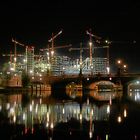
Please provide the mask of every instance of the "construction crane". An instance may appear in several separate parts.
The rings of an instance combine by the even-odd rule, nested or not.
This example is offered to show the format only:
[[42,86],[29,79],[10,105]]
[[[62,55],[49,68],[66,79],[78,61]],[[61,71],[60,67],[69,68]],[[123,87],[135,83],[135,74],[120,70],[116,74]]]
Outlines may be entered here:
[[55,35],[52,33],[52,37],[47,41],[52,43],[51,44],[52,46],[51,45],[52,48],[51,53],[53,57],[54,53],[54,41],[62,32],[62,30],[60,31]]
[[99,40],[102,38],[98,36],[91,33],[91,29],[88,31],[87,29],[86,34],[89,35],[90,40],[89,38],[90,42],[89,40],[90,51],[89,54],[90,52],[90,66],[94,65],[92,63],[92,45],[93,45],[92,41],[92,37],[93,37]]
[[25,45],[12,38],[12,42],[14,43],[14,61],[16,64],[17,58],[16,59],[17,56],[17,45],[24,46],[25,46]]
[[[53,48],[54,49],[65,48],[70,47],[73,45],[71,44],[67,44],[69,45],[57,46]],[[43,48],[45,49],[40,49],[40,51],[47,51],[45,50],[49,51],[52,50],[52,48]]]
[[[82,59],[82,54],[83,50],[86,50],[91,49],[86,47],[82,48],[82,42],[80,45],[80,48],[70,48],[69,51],[76,51],[76,50],[80,51],[80,72],[82,72],[82,62],[83,64]],[[97,47],[94,47],[94,49],[100,49],[109,48],[109,46],[101,46]],[[93,67],[94,66],[90,65],[91,72],[91,76],[93,72],[92,71]],[[92,61],[91,59],[90,61]]]
[[[41,52],[48,51],[47,54],[47,61],[48,59],[48,64],[52,64],[52,61],[50,57],[50,53],[52,53],[52,48],[49,48],[49,45],[48,48],[40,49]],[[53,51],[56,49],[67,48],[72,46],[72,44],[67,44],[69,45],[57,46],[53,48],[54,50]],[[40,55],[40,58],[42,56],[46,56],[46,55]]]
[[17,57],[17,45],[24,46],[25,46],[25,45],[12,38],[12,42],[14,43],[14,59],[15,71],[16,69]]

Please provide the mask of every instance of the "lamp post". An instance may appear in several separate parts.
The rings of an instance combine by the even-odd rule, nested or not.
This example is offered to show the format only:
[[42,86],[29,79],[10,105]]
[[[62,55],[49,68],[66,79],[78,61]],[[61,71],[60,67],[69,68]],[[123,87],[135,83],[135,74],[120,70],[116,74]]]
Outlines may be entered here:
[[123,61],[119,60],[117,62],[118,69],[117,70],[117,75],[120,76],[121,74],[121,66],[122,62]]

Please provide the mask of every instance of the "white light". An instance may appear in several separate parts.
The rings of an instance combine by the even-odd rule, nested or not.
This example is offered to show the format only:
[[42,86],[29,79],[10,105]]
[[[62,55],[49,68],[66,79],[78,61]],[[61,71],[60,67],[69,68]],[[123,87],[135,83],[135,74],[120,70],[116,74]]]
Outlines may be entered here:
[[92,44],[92,42],[89,42],[90,47]]
[[14,62],[18,61],[17,60],[16,56],[15,58],[14,56]]
[[32,107],[32,106],[31,104],[29,109],[31,113],[33,108]]
[[64,115],[65,111],[63,107],[62,113],[63,113]]
[[10,114],[13,115],[15,111],[14,112],[14,108],[10,108]]
[[82,119],[82,114],[80,112],[80,122]]
[[9,69],[12,71],[16,70],[12,67]]
[[47,129],[49,125],[49,122],[47,122],[46,125]]
[[33,73],[32,69],[31,71],[30,69],[30,73]]
[[2,110],[2,106],[0,104],[0,112]]
[[110,77],[109,80],[112,80],[112,77]]
[[124,110],[124,117],[128,116],[127,115],[127,112],[125,108]]
[[51,55],[53,56],[54,55],[54,51],[51,51]]
[[53,126],[53,121],[50,126],[51,129],[53,129],[54,125]]
[[10,103],[7,103],[6,107],[7,111],[10,107]]
[[110,67],[105,68],[107,69],[107,73],[109,74],[110,72]]
[[136,81],[137,84],[140,84],[140,81]]
[[14,115],[13,120],[14,124],[16,121],[16,116]]
[[24,64],[26,62],[28,61],[25,59],[23,59]]
[[89,131],[89,138],[92,138],[93,136],[92,131]]
[[26,116],[24,112],[23,114],[23,120],[27,119],[26,118]]
[[109,115],[110,111],[110,106],[108,104],[107,108],[107,112]]
[[8,74],[10,74],[9,70],[7,73]]
[[122,121],[121,116],[118,116],[117,121],[120,123]]

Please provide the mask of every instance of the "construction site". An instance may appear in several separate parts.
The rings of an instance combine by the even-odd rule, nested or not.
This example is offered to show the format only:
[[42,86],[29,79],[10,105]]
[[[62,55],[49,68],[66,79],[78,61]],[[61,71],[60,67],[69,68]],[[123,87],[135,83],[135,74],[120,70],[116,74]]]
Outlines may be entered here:
[[[12,39],[12,42],[14,46],[14,53],[7,54],[3,54],[4,57],[9,55],[10,59],[11,60],[7,62],[8,64],[6,71],[6,75],[11,75],[11,79],[9,81],[9,86],[21,86],[21,74],[24,72],[28,74],[30,76],[31,80],[37,81],[41,81],[43,80],[43,76],[54,76],[75,75],[79,75],[77,74],[81,73],[84,75],[94,75],[101,74],[105,75],[110,73],[109,58],[109,43],[106,41],[103,46],[99,45],[98,46],[93,43],[100,44],[101,37],[99,37],[91,33],[91,31],[86,31],[86,33],[89,37],[89,41],[87,45],[80,43],[79,42],[79,47],[77,48],[70,44],[62,46],[55,46],[54,43],[55,39],[62,33],[62,29],[61,31],[54,35],[53,32],[51,37],[48,41],[48,47],[46,48],[41,48],[37,55],[36,53],[35,55],[35,47],[33,46],[27,45],[16,40],[17,39]],[[60,55],[56,53],[56,49],[62,49],[60,48],[67,49],[68,49],[70,53],[76,52],[77,55],[76,58],[72,58],[66,55]],[[25,51],[20,54],[16,53],[19,46],[25,47]],[[104,50],[104,53],[101,53],[97,54],[96,51],[100,52],[100,50]],[[88,52],[88,54],[83,56],[84,51]]]

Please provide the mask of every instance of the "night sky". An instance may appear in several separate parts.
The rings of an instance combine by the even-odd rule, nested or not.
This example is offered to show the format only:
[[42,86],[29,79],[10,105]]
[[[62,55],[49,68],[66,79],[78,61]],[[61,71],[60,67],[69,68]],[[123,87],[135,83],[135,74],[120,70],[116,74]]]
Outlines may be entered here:
[[[115,61],[120,58],[123,59],[124,63],[127,64],[130,72],[140,72],[140,38],[140,31],[139,33],[140,19],[139,21],[140,16],[139,12],[140,6],[137,1],[111,1],[113,2],[108,1],[102,2],[101,0],[95,1],[91,1],[87,0],[82,2],[78,1],[60,0],[57,2],[53,0],[49,1],[41,1],[37,2],[33,1],[14,1],[10,2],[5,0],[0,2],[0,62],[0,68],[5,58],[1,56],[2,53],[10,53],[10,51],[14,51],[14,47],[11,41],[12,38],[15,38],[19,41],[25,44],[35,46],[35,52],[38,53],[40,48],[44,48],[47,47],[48,41],[50,38],[53,31],[54,35],[62,29],[63,33],[55,40],[55,45],[57,46],[70,44],[74,47],[79,47],[80,42],[83,42],[85,48],[86,44],[89,40],[89,36],[85,34],[87,29],[92,29],[92,33],[102,37],[103,40],[108,39],[113,42],[110,45],[110,60],[111,64],[115,64]],[[62,54],[71,53],[62,48],[60,53]],[[25,49],[19,46],[17,50],[19,53]],[[76,53],[79,54],[79,52]]]

